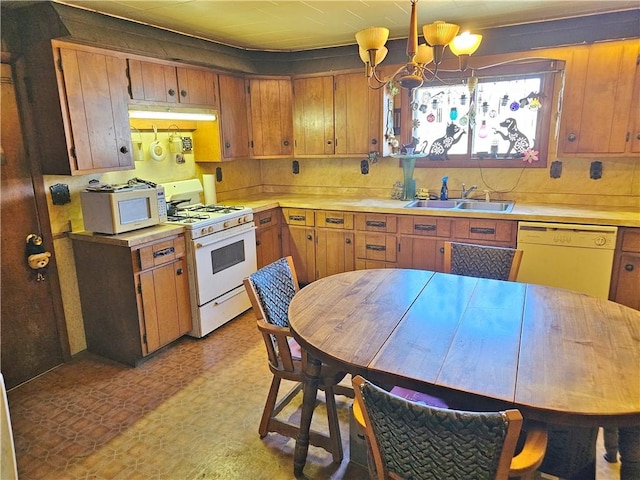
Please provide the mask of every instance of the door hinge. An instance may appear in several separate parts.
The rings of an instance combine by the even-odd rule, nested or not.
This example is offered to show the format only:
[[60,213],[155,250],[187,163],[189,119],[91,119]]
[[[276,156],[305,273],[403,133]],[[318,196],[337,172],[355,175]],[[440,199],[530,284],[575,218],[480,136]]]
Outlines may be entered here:
[[56,64],[58,69],[62,74],[63,72],[62,59],[60,58],[58,58]]
[[141,294],[142,294],[142,292],[141,283],[138,283],[137,288],[138,293]]
[[149,343],[147,341],[147,334],[145,333],[142,338],[143,339],[143,343],[145,344]]

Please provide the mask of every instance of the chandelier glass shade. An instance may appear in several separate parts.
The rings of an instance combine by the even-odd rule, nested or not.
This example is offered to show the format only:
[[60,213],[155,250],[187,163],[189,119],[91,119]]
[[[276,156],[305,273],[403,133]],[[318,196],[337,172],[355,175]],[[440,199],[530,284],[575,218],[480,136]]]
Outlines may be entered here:
[[[394,81],[403,88],[412,89],[436,78],[438,66],[442,61],[443,54],[446,46],[459,58],[459,67],[461,72],[467,69],[469,56],[477,50],[482,40],[482,35],[476,35],[465,32],[458,35],[460,27],[455,24],[439,21],[423,26],[422,30],[426,43],[418,45],[417,13],[416,8],[417,0],[411,0],[411,14],[409,34],[407,41],[407,52],[408,61],[387,80],[382,79],[377,71],[377,67],[384,59],[388,52],[385,46],[390,31],[384,27],[371,27],[357,32],[355,36],[359,47],[359,55],[366,68],[366,74],[371,88],[381,88],[390,81]],[[427,67],[434,64],[433,71]]]

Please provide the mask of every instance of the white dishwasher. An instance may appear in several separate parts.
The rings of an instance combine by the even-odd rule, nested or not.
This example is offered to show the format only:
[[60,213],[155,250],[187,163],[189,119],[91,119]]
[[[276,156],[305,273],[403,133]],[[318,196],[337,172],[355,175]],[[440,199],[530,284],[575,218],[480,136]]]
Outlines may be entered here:
[[518,281],[562,288],[588,294],[599,298],[608,299],[617,231],[617,227],[555,223],[519,222],[518,229],[517,248],[524,251],[518,277]]

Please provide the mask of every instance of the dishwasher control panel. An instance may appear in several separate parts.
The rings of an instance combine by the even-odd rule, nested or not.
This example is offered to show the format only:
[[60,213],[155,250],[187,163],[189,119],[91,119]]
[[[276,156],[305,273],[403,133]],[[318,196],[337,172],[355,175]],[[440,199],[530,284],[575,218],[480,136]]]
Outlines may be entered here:
[[615,249],[617,232],[617,227],[609,226],[580,225],[572,224],[543,223],[531,222],[519,222],[518,231],[518,242],[546,245],[551,245],[566,246],[588,248],[600,248]]

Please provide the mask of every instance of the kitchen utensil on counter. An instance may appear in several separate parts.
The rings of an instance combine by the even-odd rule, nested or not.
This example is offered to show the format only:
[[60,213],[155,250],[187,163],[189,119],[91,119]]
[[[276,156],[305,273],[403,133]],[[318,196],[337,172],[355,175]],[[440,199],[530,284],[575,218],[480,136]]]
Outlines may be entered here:
[[153,124],[154,137],[154,141],[150,143],[149,150],[150,154],[152,158],[156,161],[161,161],[165,159],[166,153],[165,147],[161,143],[158,139],[157,134],[157,126]]

